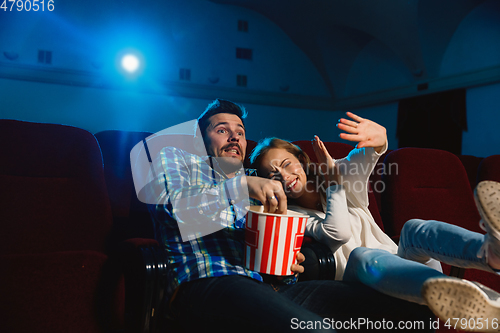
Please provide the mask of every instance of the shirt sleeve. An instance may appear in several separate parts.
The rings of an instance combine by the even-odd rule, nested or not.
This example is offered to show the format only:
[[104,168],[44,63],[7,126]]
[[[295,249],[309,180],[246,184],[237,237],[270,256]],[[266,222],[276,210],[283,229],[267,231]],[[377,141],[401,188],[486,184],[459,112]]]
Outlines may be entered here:
[[347,200],[352,202],[356,206],[362,206],[367,207],[369,203],[368,196],[368,184],[369,178],[380,156],[386,152],[388,144],[386,140],[385,145],[380,153],[377,153],[374,148],[355,148],[344,158],[335,160],[336,163],[342,176],[341,183],[345,188],[347,192]]
[[326,245],[334,252],[351,238],[351,231],[349,219],[349,214],[347,204],[345,188],[341,185],[334,185],[327,188],[326,195],[326,210],[325,219],[322,219],[317,216],[311,216],[306,227],[306,235],[311,236],[317,241]]
[[203,159],[198,156],[190,154],[176,148],[169,147],[162,150],[157,163],[161,163],[161,167],[157,169],[162,171],[156,176],[157,198],[156,204],[161,206],[163,210],[177,221],[183,240],[187,234],[189,238],[202,236],[229,226],[243,217],[246,212],[245,208],[248,204],[248,191],[245,176],[243,175],[228,179],[222,177],[213,170]]

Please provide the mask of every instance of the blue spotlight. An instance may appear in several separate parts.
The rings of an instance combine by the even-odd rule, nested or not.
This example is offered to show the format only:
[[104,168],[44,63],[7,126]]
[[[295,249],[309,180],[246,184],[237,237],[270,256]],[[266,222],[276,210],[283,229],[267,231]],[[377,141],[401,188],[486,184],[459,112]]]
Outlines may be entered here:
[[124,56],[123,55],[121,62],[122,67],[129,73],[133,73],[137,71],[140,65],[140,62],[138,57],[132,54],[128,54]]

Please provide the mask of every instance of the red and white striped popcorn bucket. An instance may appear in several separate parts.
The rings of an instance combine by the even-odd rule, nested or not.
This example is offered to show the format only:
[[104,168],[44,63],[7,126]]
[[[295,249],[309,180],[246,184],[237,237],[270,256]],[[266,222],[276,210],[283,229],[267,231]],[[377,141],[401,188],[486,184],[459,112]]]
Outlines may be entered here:
[[263,212],[263,206],[251,206],[247,214],[245,237],[245,266],[251,270],[266,274],[277,275],[294,275],[290,268],[292,264],[296,262],[296,255],[300,250],[308,217],[288,210],[287,215],[266,213]]

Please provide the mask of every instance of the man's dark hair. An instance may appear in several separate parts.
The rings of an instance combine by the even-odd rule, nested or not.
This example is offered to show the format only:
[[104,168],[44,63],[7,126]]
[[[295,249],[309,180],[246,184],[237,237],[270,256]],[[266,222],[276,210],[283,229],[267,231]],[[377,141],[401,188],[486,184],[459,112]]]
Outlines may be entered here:
[[201,132],[203,138],[205,138],[206,130],[209,125],[209,118],[216,114],[223,113],[233,114],[239,117],[244,125],[244,120],[247,116],[247,112],[243,106],[224,99],[217,99],[210,103],[207,107],[203,113],[198,117],[198,125]]

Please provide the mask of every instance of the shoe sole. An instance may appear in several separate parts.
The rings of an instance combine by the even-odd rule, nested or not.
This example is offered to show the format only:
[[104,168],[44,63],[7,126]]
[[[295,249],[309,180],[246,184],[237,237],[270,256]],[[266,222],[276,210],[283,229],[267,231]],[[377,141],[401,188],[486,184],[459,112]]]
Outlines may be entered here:
[[500,235],[500,183],[492,181],[481,181],[476,187],[474,194],[476,205],[481,216],[486,223],[495,231]]
[[[465,280],[445,278],[437,278],[427,281],[423,286],[422,291],[422,295],[428,306],[431,310],[443,323],[460,330],[475,332],[499,332],[499,323],[497,321],[500,316],[500,307],[492,303],[486,294],[477,286]],[[461,321],[462,317],[466,319]]]

